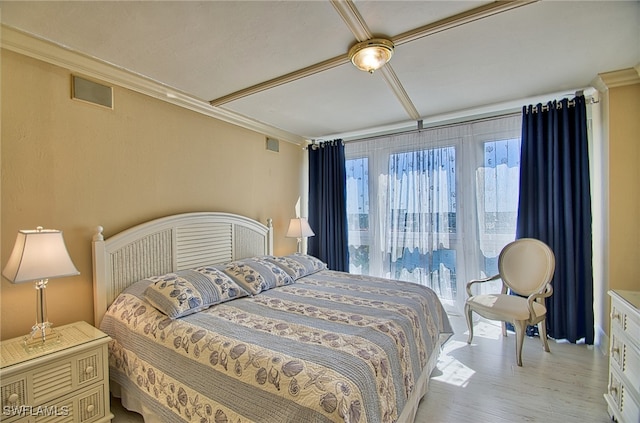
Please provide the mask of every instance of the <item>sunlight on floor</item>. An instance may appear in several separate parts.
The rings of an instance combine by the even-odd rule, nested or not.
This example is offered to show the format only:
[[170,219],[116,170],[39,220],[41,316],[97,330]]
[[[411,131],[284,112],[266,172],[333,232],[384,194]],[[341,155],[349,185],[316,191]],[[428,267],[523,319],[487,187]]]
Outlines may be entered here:
[[450,340],[444,346],[437,364],[437,370],[442,374],[432,377],[432,380],[436,380],[444,382],[448,384],[460,387],[465,387],[475,372],[475,371],[466,366],[449,354],[456,349],[468,346],[465,342]]
[[[457,349],[468,346],[466,342],[454,340],[452,339],[445,344],[443,348],[438,361],[436,371],[441,374],[435,373],[432,379],[440,381],[454,386],[465,387],[476,372],[462,363],[450,354]],[[488,339],[495,340],[499,339],[502,335],[500,322],[485,321],[481,320],[474,323],[474,338],[478,337]],[[464,331],[465,337],[468,336],[468,331]]]
[[[501,323],[497,322],[483,321],[482,320],[474,323],[474,338],[479,337],[489,339],[496,340],[502,337],[501,327]],[[468,335],[468,331],[465,331],[465,334]]]

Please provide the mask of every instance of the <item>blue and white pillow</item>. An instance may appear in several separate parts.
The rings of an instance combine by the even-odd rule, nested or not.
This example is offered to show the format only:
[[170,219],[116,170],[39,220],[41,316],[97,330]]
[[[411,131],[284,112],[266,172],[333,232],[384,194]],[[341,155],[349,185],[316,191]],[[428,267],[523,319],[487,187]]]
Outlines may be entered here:
[[253,295],[280,286],[292,284],[294,281],[289,274],[276,264],[272,262],[266,257],[256,257],[235,261],[219,268],[228,276],[234,280],[237,284]]
[[185,270],[147,278],[151,283],[144,292],[144,298],[156,308],[171,318],[176,319],[206,309],[213,305],[248,295],[247,291],[240,286],[223,272],[213,266],[205,266],[194,269]]
[[327,265],[320,260],[312,256],[298,253],[286,256],[270,257],[267,259],[280,267],[290,275],[295,280],[300,278],[326,269]]

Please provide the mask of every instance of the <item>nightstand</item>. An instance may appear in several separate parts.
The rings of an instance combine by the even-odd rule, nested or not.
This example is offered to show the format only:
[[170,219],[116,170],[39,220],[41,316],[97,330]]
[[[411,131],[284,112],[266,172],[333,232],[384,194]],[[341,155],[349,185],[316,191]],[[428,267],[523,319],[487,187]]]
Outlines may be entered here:
[[75,423],[102,423],[111,421],[113,417],[110,408],[107,346],[110,339],[107,335],[85,322],[79,322],[55,328],[61,336],[59,341],[41,350],[37,349],[29,352],[23,346],[23,337],[0,342],[0,379],[1,387],[0,398],[2,405],[0,421],[4,423],[66,422]]

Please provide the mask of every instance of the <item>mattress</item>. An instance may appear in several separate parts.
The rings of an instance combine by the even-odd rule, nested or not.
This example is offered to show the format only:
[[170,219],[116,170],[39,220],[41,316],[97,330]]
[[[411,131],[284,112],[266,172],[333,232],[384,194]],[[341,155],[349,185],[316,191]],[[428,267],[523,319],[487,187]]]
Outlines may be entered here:
[[141,280],[123,291],[108,309],[100,328],[112,337],[109,349],[110,377],[117,387],[134,398],[131,407],[158,421],[171,422],[192,421],[224,423],[275,422],[339,422],[350,423],[411,421],[420,398],[423,394],[441,346],[452,335],[452,329],[442,305],[433,291],[417,284],[338,272],[324,269],[295,278],[289,283],[237,298],[230,298],[182,317],[172,318],[151,304],[145,294],[155,280]]

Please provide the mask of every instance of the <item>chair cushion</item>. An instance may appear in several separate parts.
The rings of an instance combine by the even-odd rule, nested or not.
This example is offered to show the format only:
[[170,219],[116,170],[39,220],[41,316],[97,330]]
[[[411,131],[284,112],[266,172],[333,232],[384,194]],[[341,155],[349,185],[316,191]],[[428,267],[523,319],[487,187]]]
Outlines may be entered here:
[[[519,296],[499,294],[489,294],[485,295],[478,295],[467,298],[467,302],[471,309],[484,317],[491,319],[502,319],[506,321],[517,320],[529,320],[529,310],[527,304],[527,299]],[[534,301],[533,306],[536,316],[540,317],[547,313],[544,305]]]

